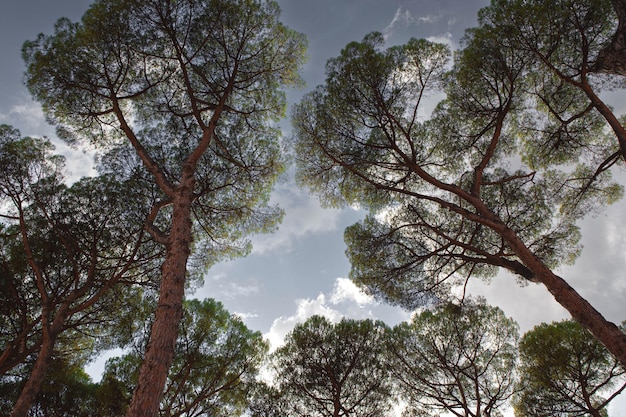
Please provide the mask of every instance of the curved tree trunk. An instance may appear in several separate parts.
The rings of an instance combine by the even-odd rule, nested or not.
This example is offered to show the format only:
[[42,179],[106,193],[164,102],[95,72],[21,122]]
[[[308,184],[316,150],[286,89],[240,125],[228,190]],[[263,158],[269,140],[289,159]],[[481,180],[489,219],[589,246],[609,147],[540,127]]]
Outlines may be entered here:
[[51,362],[57,337],[60,332],[58,322],[62,323],[66,320],[56,315],[53,325],[49,326],[43,325],[48,328],[43,333],[42,342],[33,369],[20,393],[11,413],[11,417],[27,417],[28,412],[32,407],[40,392]]
[[507,228],[503,228],[502,235],[520,259],[533,273],[537,281],[543,284],[553,296],[555,300],[567,310],[574,319],[590,331],[618,360],[626,368],[626,335],[613,323],[608,321],[585,299],[579,294],[562,278],[553,273],[548,267],[529,250],[513,231]]
[[623,160],[626,162],[626,130],[612,111],[593,90],[593,89],[589,84],[587,80],[584,80],[581,87],[596,109],[604,118],[613,130],[617,139],[620,152]]
[[176,191],[173,201],[172,225],[167,247],[165,260],[162,266],[162,279],[160,287],[160,294],[156,310],[155,320],[152,326],[148,345],[140,372],[138,381],[126,417],[156,417],[159,412],[159,408],[169,369],[175,354],[175,347],[181,318],[186,274],[186,267],[192,241],[191,207],[193,196],[194,179],[191,175],[183,181]]
[[626,0],[611,0],[612,4],[618,18],[618,26],[610,44],[601,51],[598,56],[593,71],[626,76]]

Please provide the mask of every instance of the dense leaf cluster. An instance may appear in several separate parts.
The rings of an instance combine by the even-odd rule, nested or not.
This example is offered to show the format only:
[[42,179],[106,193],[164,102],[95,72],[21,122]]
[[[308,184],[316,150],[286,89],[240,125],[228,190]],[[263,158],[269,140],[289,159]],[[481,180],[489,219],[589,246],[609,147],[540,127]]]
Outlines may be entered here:
[[153,0],[98,0],[93,3],[79,22],[60,19],[51,35],[42,34],[23,45],[23,56],[27,66],[26,83],[34,97],[40,102],[49,121],[56,126],[59,137],[71,143],[90,144],[98,149],[101,172],[117,179],[134,175],[146,190],[152,201],[147,212],[143,211],[143,228],[164,250],[156,311],[145,353],[129,415],[155,416],[174,354],[179,323],[183,316],[184,293],[195,267],[202,270],[220,260],[247,254],[250,248],[247,235],[274,230],[283,212],[268,203],[271,187],[284,168],[277,122],[284,114],[286,101],[283,86],[299,83],[298,69],[303,60],[305,44],[304,37],[280,23],[278,5],[270,0],[207,0],[185,1]]
[[[335,323],[317,315],[296,326],[286,339],[285,344],[267,357],[267,345],[258,332],[252,332],[214,300],[187,301],[176,354],[160,407],[160,416],[250,415],[255,416],[394,416],[400,406],[405,415],[430,415],[447,412],[464,416],[499,416],[513,404],[517,416],[545,416],[605,415],[609,403],[626,388],[623,367],[579,325],[572,321],[540,325],[526,333],[518,346],[517,324],[497,309],[480,300],[467,300],[463,305],[445,304],[422,312],[392,328],[379,321],[343,319]],[[138,377],[146,335],[139,328],[135,335],[136,345],[122,356],[109,359],[101,381],[94,384],[82,369],[83,362],[67,352],[55,355],[44,384],[29,416],[124,416]],[[19,384],[5,377],[0,380],[0,409],[7,413],[19,391]],[[270,383],[262,381],[258,372],[266,360],[273,378]]]
[[360,206],[370,210],[367,218],[344,231],[354,280],[375,297],[411,309],[450,298],[453,287],[464,287],[470,278],[489,279],[502,269],[515,275],[521,283],[540,282],[574,318],[585,326],[626,365],[626,337],[554,272],[560,265],[572,263],[580,253],[578,220],[622,198],[623,187],[611,179],[611,168],[626,161],[626,131],[623,122],[601,98],[601,92],[625,86],[619,71],[608,75],[597,68],[602,53],[612,46],[616,29],[620,35],[619,1],[521,0],[496,1],[479,12],[479,26],[467,31],[462,49],[452,56],[446,46],[415,38],[403,45],[386,47],[382,33],[370,33],[360,42],[348,43],[339,56],[328,61],[325,83],[306,95],[293,111],[294,134],[292,140],[297,167],[297,180],[331,206]]
[[[611,179],[612,168],[626,160],[625,121],[600,98],[603,91],[624,87],[626,7],[623,0],[496,0],[479,13],[479,27],[467,31],[462,50],[452,55],[446,46],[417,38],[386,49],[383,36],[376,32],[348,45],[327,64],[327,80],[295,106],[293,146],[299,180],[329,205],[359,205],[371,211],[365,220],[345,230],[354,281],[378,297],[410,309],[430,307],[393,329],[373,320],[332,322],[317,316],[296,327],[272,357],[275,385],[260,384],[255,378],[268,349],[263,339],[213,301],[183,301],[190,279],[220,259],[246,254],[248,234],[273,230],[282,212],[268,204],[270,188],[285,166],[276,122],[283,116],[286,102],[282,86],[298,84],[306,40],[280,23],[277,3],[258,0],[97,0],[78,23],[59,19],[53,33],[25,43],[26,83],[62,139],[75,144],[88,143],[97,147],[99,176],[68,183],[63,176],[63,162],[46,139],[24,138],[12,127],[0,125],[0,412],[14,416],[148,415],[152,416],[257,415],[379,416],[390,413],[396,396],[405,400],[407,416],[446,411],[467,416],[496,415],[512,396],[521,415],[601,415],[618,392],[626,359],[626,336],[552,271],[560,265],[573,262],[580,251],[577,220],[622,197],[622,187]],[[483,302],[449,303],[451,290],[473,277],[491,278],[501,267],[524,281],[541,282],[587,331],[572,321],[539,327],[522,338],[518,383],[515,375],[517,325]],[[124,346],[128,353],[109,362],[102,382],[92,385],[82,366],[104,348]]]

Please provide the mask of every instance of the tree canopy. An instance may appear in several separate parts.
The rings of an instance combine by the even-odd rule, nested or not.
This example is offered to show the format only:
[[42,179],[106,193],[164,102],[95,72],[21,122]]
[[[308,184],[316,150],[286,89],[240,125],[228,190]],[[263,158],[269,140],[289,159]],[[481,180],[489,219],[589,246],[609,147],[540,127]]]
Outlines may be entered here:
[[274,352],[272,360],[278,396],[273,398],[274,403],[279,401],[283,408],[278,412],[290,416],[318,416],[323,417],[354,416],[369,417],[385,415],[391,408],[393,401],[391,394],[391,383],[384,355],[385,341],[388,329],[381,321],[343,319],[336,324],[321,316],[313,316],[303,323],[297,325],[286,338],[285,344]]
[[[298,72],[304,60],[305,37],[281,24],[278,4],[272,0],[96,0],[78,23],[60,18],[52,32],[23,44],[27,86],[62,139],[73,145],[89,145],[97,151],[97,177],[66,181],[63,162],[47,139],[24,137],[12,127],[0,126],[0,412],[13,416],[154,416],[255,415],[377,416],[390,414],[398,395],[407,402],[406,413],[421,415],[442,410],[466,416],[497,415],[516,390],[515,405],[522,414],[604,415],[608,402],[621,391],[626,360],[626,333],[604,317],[555,272],[560,266],[574,262],[580,252],[578,220],[622,198],[623,190],[610,174],[626,160],[626,120],[603,101],[602,92],[626,87],[626,0],[495,0],[478,14],[478,27],[467,30],[460,51],[421,38],[387,48],[384,35],[376,32],[348,45],[327,64],[327,79],[294,107],[291,143],[299,181],[329,206],[355,205],[369,210],[368,217],[345,231],[354,282],[376,297],[420,313],[391,330],[380,321],[344,319],[336,324],[318,315],[295,327],[271,358],[276,383],[270,386],[255,379],[268,350],[267,343],[214,300],[185,300],[185,293],[214,262],[248,254],[251,234],[275,230],[283,212],[268,202],[272,186],[287,166],[278,124],[286,109],[285,87],[301,84]],[[519,384],[514,387],[517,328],[500,310],[464,296],[469,279],[490,279],[503,269],[523,283],[542,283],[576,321],[539,326],[523,338]],[[125,346],[127,354],[109,361],[102,382],[93,384],[82,368],[97,353],[112,346]]]
[[[159,415],[165,417],[181,416],[196,417],[211,415],[242,415],[248,404],[259,368],[267,353],[268,347],[260,333],[249,330],[236,316],[232,315],[218,302],[212,299],[198,300],[193,299],[184,302],[184,314],[177,343],[176,353],[167,380],[164,395],[161,401]],[[140,332],[136,335],[135,347],[131,353],[108,360],[103,379],[109,387],[117,387],[118,392],[115,397],[105,398],[100,406],[112,407],[118,405],[121,409],[119,415],[123,414],[137,383],[143,348],[147,342],[147,334]]]
[[144,178],[156,185],[154,203],[144,222],[152,237],[166,248],[155,320],[129,415],[155,416],[166,380],[167,371],[173,359],[187,275],[187,264],[192,248],[203,251],[206,266],[229,256],[243,255],[250,249],[245,237],[252,233],[272,230],[281,217],[281,211],[266,204],[272,184],[283,169],[276,122],[284,114],[285,97],[281,87],[299,83],[298,68],[303,60],[305,45],[303,36],[287,28],[278,20],[280,10],[275,2],[260,0],[209,0],[187,1],[151,0],[100,0],[92,4],[79,23],[59,19],[52,35],[43,35],[24,44],[23,55],[27,65],[26,82],[34,97],[42,104],[48,120],[56,126],[59,136],[67,141],[91,143],[116,162],[119,172],[142,171]]
[[589,415],[598,417],[606,415],[609,403],[626,388],[626,381],[624,377],[624,369],[614,357],[578,323],[569,320],[558,322],[544,323],[535,327],[524,335],[520,343],[520,371],[519,392],[515,401],[516,415],[525,416],[549,415],[554,416],[574,416]]
[[[2,312],[4,349],[0,362],[1,376],[16,367],[18,378],[24,378],[25,384],[13,410],[12,416],[25,415],[39,391],[60,341],[68,351],[86,350],[90,356],[120,340],[116,333],[117,323],[130,309],[123,304],[134,301],[136,286],[156,286],[158,282],[158,266],[162,259],[162,249],[145,236],[142,215],[153,201],[146,200],[131,179],[121,183],[106,175],[82,179],[67,187],[63,182],[63,158],[53,154],[51,144],[44,139],[22,138],[17,131],[6,126],[0,126],[0,157],[3,167],[0,176],[0,203],[2,207],[2,251],[3,279],[7,290],[1,293],[6,302]],[[26,366],[28,373],[20,371]]]
[[389,367],[398,386],[400,395],[407,403],[407,415],[435,415],[440,412],[449,412],[453,415],[466,417],[499,416],[513,394],[516,377],[515,367],[517,358],[518,328],[514,320],[507,318],[500,309],[486,305],[482,300],[474,301],[466,300],[462,305],[444,304],[431,311],[425,311],[415,315],[411,321],[399,324],[393,330],[389,345],[390,363]]
[[[502,268],[517,276],[519,282],[541,282],[562,306],[626,365],[626,335],[606,319],[554,271],[558,266],[573,262],[580,251],[578,222],[584,215],[622,197],[622,187],[612,181],[609,167],[620,147],[611,117],[582,90],[555,76],[535,71],[540,60],[487,17],[515,11],[523,2],[496,2],[481,12],[480,26],[467,32],[463,49],[456,54],[451,69],[448,63],[450,53],[446,47],[424,40],[410,40],[407,44],[385,48],[381,33],[368,34],[361,42],[352,42],[327,64],[327,81],[306,96],[293,110],[293,144],[299,182],[320,196],[323,202],[330,205],[358,205],[371,211],[365,220],[346,229],[347,252],[352,265],[351,278],[379,298],[410,308],[450,297],[452,287],[463,287],[471,277],[491,278]],[[569,33],[545,34],[539,26],[536,36],[556,37],[566,51]],[[425,100],[444,93],[445,97],[429,115]],[[622,82],[608,78],[609,83],[592,83],[593,91]],[[580,29],[594,37],[597,24]],[[605,19],[589,10],[587,19]]]

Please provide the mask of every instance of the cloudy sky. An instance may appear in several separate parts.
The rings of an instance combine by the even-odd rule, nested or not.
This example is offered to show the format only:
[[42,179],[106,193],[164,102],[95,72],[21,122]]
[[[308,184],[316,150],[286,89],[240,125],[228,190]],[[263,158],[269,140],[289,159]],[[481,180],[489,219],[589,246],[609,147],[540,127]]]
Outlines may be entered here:
[[[351,210],[326,210],[319,207],[315,198],[287,181],[278,185],[273,197],[287,212],[279,231],[271,235],[254,237],[254,252],[246,258],[219,264],[208,271],[204,286],[193,295],[199,298],[212,297],[222,301],[228,310],[241,315],[249,327],[265,334],[275,347],[295,324],[314,314],[322,314],[335,319],[345,316],[353,318],[379,318],[391,325],[408,318],[408,313],[376,302],[359,292],[347,278],[349,265],[344,254],[343,229],[364,217],[364,213]],[[342,47],[372,31],[382,31],[389,45],[403,43],[411,37],[439,40],[456,49],[465,29],[476,24],[476,11],[488,4],[488,0],[280,0],[283,20],[290,27],[307,35],[309,42],[309,60],[302,72],[308,86],[303,90],[289,92],[290,102],[295,102],[306,92],[322,82],[326,60],[338,55]],[[22,83],[23,64],[19,51],[24,40],[32,39],[40,32],[51,33],[55,20],[64,16],[77,21],[89,5],[90,0],[3,0],[0,10],[0,122],[13,125],[25,135],[46,135],[54,139],[54,130],[44,122],[39,106],[32,101]],[[626,201],[621,201],[594,219],[586,219],[582,225],[584,249],[576,264],[558,271],[570,284],[610,320],[617,322],[626,319],[626,233]],[[484,295],[491,304],[497,305],[519,322],[522,332],[543,321],[549,322],[567,317],[567,313],[551,297],[545,288],[537,285],[519,287],[511,274],[501,274],[488,285],[476,282],[471,285],[470,292]],[[59,143],[58,150],[66,154],[74,175],[90,175],[91,156],[79,150],[72,150]],[[622,115],[626,112],[626,95],[619,91],[609,98]],[[626,416],[624,399],[613,407],[612,416]],[[285,135],[289,134],[288,123],[284,123]]]

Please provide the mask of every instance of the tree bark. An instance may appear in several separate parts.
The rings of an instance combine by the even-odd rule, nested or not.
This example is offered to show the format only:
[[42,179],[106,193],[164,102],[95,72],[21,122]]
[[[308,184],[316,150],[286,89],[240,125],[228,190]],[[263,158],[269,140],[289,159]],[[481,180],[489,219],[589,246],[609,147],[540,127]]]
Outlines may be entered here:
[[194,180],[193,175],[188,175],[177,188],[173,200],[172,226],[168,240],[165,260],[162,266],[162,278],[159,298],[156,310],[155,320],[152,326],[149,342],[141,368],[136,387],[126,417],[156,417],[159,413],[160,404],[170,365],[174,358],[176,342],[181,318],[186,274],[186,267],[192,241],[191,206],[193,200]]
[[586,79],[582,83],[582,89],[598,112],[600,113],[611,127],[617,139],[620,152],[624,161],[626,161],[626,129],[622,125],[611,109],[609,108],[593,90]]
[[55,318],[51,327],[44,323],[44,328],[48,328],[43,333],[41,346],[31,374],[23,387],[10,415],[12,417],[27,417],[28,412],[33,405],[39,394],[42,386],[47,374],[54,350],[57,337],[60,332],[60,326],[58,322],[63,323],[65,319],[61,320],[60,313]]
[[626,76],[626,0],[612,0],[612,4],[618,18],[618,26],[610,44],[602,50],[601,50],[592,71]]
[[571,315],[574,319],[590,331],[617,359],[626,368],[626,335],[613,323],[608,321],[585,299],[579,294],[562,278],[553,273],[545,264],[530,251],[513,231],[503,226],[501,234],[509,244],[518,257],[536,276],[536,280],[544,285],[559,304],[563,306]]

